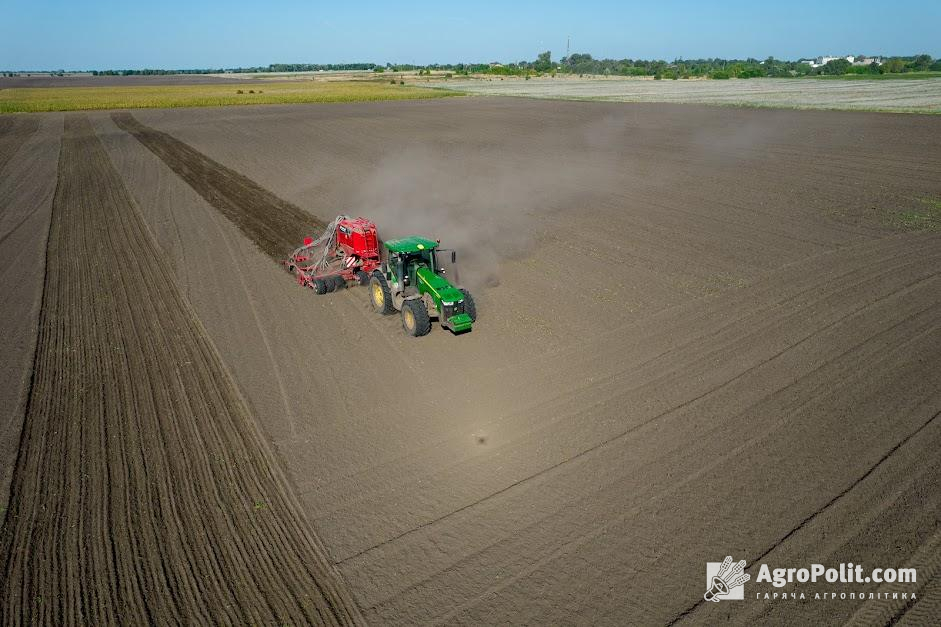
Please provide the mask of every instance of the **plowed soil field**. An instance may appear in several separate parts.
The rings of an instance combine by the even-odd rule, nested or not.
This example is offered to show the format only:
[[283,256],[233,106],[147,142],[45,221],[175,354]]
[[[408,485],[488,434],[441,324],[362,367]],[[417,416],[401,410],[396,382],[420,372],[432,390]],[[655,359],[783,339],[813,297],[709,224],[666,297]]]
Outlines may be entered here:
[[5,566],[2,588],[4,613],[11,622],[25,624],[210,622],[214,621],[347,622],[358,614],[333,582],[332,570],[238,390],[173,279],[170,266],[160,253],[86,116],[67,116],[59,159],[60,180],[53,203],[37,347],[18,462],[2,544]]
[[[4,262],[3,467],[13,475],[0,548],[2,616],[9,623],[166,622],[448,624],[808,623],[925,624],[941,619],[941,230],[941,117],[468,98],[447,101],[123,112],[0,118],[0,253]],[[362,288],[320,296],[300,288],[274,262],[340,212],[371,217],[385,238],[419,232],[457,249],[463,279],[477,297],[479,321],[468,335],[404,336],[397,317],[375,315]],[[796,567],[845,563],[918,570],[917,582],[906,584],[790,584],[781,589],[755,581],[759,566]],[[705,562],[745,559],[751,579],[743,602],[705,603]],[[814,593],[895,591],[918,597],[813,600]],[[763,600],[764,592],[804,592],[811,600]]]

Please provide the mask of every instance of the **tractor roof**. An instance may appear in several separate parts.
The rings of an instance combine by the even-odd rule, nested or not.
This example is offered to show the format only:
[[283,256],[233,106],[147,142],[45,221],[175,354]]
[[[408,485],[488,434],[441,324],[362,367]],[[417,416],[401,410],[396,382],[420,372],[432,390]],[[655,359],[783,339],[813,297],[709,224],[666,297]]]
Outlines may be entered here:
[[411,236],[394,240],[386,241],[385,245],[392,253],[401,253],[418,252],[424,250],[431,250],[438,246],[437,242],[418,236]]

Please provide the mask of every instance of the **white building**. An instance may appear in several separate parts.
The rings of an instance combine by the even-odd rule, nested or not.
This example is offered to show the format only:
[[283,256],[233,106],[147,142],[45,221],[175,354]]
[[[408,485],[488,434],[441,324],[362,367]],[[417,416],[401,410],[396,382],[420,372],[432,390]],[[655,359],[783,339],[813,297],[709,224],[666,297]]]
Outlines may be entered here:
[[881,57],[867,57],[863,56],[857,57],[851,55],[845,56],[819,56],[812,60],[808,60],[802,59],[800,62],[808,63],[811,67],[816,68],[821,67],[834,60],[844,59],[853,65],[860,66],[869,65],[874,62],[880,65],[884,62]]

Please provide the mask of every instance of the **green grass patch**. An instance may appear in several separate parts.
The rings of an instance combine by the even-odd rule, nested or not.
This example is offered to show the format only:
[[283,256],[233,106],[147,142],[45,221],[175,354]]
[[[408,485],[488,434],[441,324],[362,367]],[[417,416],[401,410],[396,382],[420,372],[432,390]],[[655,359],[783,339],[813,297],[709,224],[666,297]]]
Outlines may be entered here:
[[246,81],[244,85],[236,83],[201,85],[20,88],[0,89],[0,113],[65,111],[78,110],[151,108],[201,107],[236,105],[269,104],[332,103],[435,98],[464,95],[460,92],[375,81],[307,81],[262,83],[258,81]]
[[887,216],[887,222],[894,228],[901,230],[931,231],[936,232],[941,231],[941,200],[930,198],[920,198],[917,205],[909,210],[897,211],[893,212]]

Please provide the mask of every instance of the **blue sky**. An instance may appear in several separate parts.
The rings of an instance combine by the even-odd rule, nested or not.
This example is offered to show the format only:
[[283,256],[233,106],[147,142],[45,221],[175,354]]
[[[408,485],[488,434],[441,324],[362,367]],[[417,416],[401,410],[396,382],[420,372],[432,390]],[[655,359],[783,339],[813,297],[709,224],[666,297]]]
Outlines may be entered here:
[[941,54],[941,0],[899,2],[860,0],[849,2],[790,0],[775,3],[734,1],[721,3],[683,1],[623,2],[592,1],[554,3],[482,1],[448,5],[433,2],[385,3],[380,2],[326,3],[293,0],[212,2],[201,0],[167,0],[158,4],[106,0],[83,2],[4,0],[0,14],[0,69],[195,68],[249,66],[283,62],[333,63],[338,62],[419,63],[534,59],[538,52],[551,49],[554,60],[565,54],[566,36],[571,36],[571,51],[616,58],[774,57],[787,59],[824,54]]

